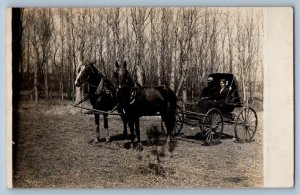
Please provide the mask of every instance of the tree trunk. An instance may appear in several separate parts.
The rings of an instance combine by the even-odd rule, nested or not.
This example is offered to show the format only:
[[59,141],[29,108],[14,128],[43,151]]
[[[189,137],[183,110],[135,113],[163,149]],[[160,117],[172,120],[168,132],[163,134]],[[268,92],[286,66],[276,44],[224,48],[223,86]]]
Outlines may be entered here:
[[38,102],[38,62],[34,67],[34,86],[35,100],[35,104],[39,103]]
[[61,75],[60,84],[60,89],[61,101],[63,101],[64,97],[64,93],[63,95],[64,91],[63,86],[62,76]]
[[[76,87],[75,92],[75,101],[76,103],[80,101],[81,99],[81,88],[83,87]],[[78,72],[76,69],[78,68],[79,70],[79,67],[75,67],[74,71]]]
[[76,87],[75,94],[75,101],[76,103],[80,101],[81,99],[81,91],[80,87]]
[[185,106],[187,102],[187,84],[186,77],[184,77],[183,86],[182,94],[183,108],[182,106],[183,110],[184,112],[186,110],[186,106]]
[[[64,74],[63,67],[64,62],[63,57],[63,51],[62,53],[62,60],[61,65],[60,80],[60,90],[61,100],[65,99],[64,98],[64,94],[62,93],[64,93],[63,82],[63,78]],[[63,50],[63,45],[62,47],[62,52]]]
[[161,85],[161,64],[159,63],[157,63],[157,73],[158,85]]
[[26,61],[27,65],[25,66],[27,66],[26,71],[27,71],[26,78],[30,80],[31,75],[30,72],[31,72],[30,69],[30,51],[31,53],[30,44],[30,36],[29,32],[31,31],[27,30],[27,52]]
[[[175,38],[174,43],[174,47],[172,52],[171,50],[172,54],[174,50],[174,53],[171,59],[171,66],[170,81],[170,87],[174,92],[175,90],[175,77],[176,71],[177,59],[176,61],[177,57],[177,51],[176,53],[177,44],[177,38]],[[173,61],[172,59],[173,57]]]
[[170,87],[174,92],[175,90],[175,78],[176,64],[174,61],[171,65],[170,81]]
[[44,86],[45,90],[44,88],[45,92],[45,99],[48,100],[49,96],[48,81],[48,69],[47,64],[44,64]]

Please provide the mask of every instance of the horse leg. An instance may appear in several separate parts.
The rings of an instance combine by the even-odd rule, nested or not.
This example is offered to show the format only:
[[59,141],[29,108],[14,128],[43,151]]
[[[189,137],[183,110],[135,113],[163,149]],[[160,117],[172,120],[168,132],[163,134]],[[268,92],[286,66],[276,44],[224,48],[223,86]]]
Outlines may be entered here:
[[[167,112],[166,115],[162,115],[162,117],[164,120],[166,126],[167,132],[167,138],[168,152],[169,153],[165,154],[171,157],[175,154],[173,153],[176,145],[176,142],[173,141],[174,136],[175,120],[175,113],[172,112],[170,113]],[[173,116],[174,114],[174,118]]]
[[140,128],[139,121],[139,117],[138,117],[136,118],[135,119],[135,132],[137,137],[138,145],[140,142]]
[[127,129],[127,125],[128,121],[126,119],[124,115],[121,116],[121,117],[123,124],[123,134],[124,138],[127,138],[128,136]]
[[167,142],[170,143],[171,141],[171,139],[174,133],[173,133],[175,126],[175,114],[173,118],[173,113],[167,113],[163,115],[162,114],[162,119],[163,119],[166,126],[167,132]]
[[110,138],[108,128],[108,114],[103,114],[104,120],[104,125],[106,136],[106,142],[109,142]]
[[136,117],[135,120],[135,129],[137,137],[138,142],[137,143],[137,149],[142,151],[143,150],[140,138],[140,128],[139,121],[139,117]]
[[129,120],[129,125],[131,136],[131,141],[132,147],[133,149],[134,138],[135,140],[134,129],[134,120],[130,119],[132,120]]
[[94,114],[95,118],[96,132],[96,134],[94,140],[96,143],[100,141],[100,137],[99,124],[99,114]]

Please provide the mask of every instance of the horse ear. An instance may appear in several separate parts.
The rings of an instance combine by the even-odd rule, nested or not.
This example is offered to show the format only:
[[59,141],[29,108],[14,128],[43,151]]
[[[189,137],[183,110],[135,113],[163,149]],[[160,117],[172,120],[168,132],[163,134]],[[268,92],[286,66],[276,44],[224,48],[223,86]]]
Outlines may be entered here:
[[119,68],[119,65],[117,61],[115,63],[116,68]]
[[127,68],[127,63],[128,62],[124,61],[123,66],[126,70]]

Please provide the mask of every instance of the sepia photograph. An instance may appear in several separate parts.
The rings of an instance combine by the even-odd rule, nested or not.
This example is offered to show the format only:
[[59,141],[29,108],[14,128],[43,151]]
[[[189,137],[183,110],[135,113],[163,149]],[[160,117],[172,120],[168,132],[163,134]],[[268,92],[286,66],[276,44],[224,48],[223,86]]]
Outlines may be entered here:
[[[267,154],[272,128],[267,128],[270,93],[266,92],[266,80],[271,74],[278,78],[279,73],[272,73],[272,49],[269,44],[272,28],[269,22],[273,8],[247,7],[100,7],[96,8],[13,8],[8,10],[11,39],[11,85],[12,89],[11,138],[11,165],[10,186],[14,188],[259,188],[271,186],[290,186],[294,178],[287,174],[288,184],[279,184],[267,182],[270,177],[268,169],[270,158]],[[289,40],[293,40],[293,9],[275,8],[277,14],[282,10],[287,19]],[[290,156],[285,162],[293,162],[293,142],[285,146]],[[293,129],[289,129],[290,119],[285,125],[286,137],[293,139]],[[293,42],[285,51],[293,62]],[[288,70],[293,70],[293,64],[286,63],[288,75],[293,76]],[[293,172],[293,166],[289,166],[287,173]],[[293,94],[288,94],[289,100],[293,100]]]

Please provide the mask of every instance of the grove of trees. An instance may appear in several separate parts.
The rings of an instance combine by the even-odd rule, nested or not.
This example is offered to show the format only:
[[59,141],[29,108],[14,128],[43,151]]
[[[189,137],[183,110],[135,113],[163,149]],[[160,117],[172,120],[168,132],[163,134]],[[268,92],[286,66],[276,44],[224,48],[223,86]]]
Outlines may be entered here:
[[18,68],[22,82],[21,87],[23,91],[30,91],[36,102],[42,97],[48,100],[55,94],[61,99],[68,98],[74,101],[78,101],[80,90],[75,88],[74,83],[78,68],[82,64],[90,60],[94,61],[99,71],[110,77],[113,70],[115,61],[121,63],[126,59],[130,73],[142,67],[145,71],[146,82],[145,86],[168,85],[185,101],[198,97],[206,82],[208,74],[215,72],[234,73],[239,82],[241,93],[250,97],[258,96],[262,99],[263,87],[262,45],[263,29],[263,13],[261,8],[211,8],[189,7],[167,8],[142,8],[134,7],[132,8],[27,8],[21,9],[20,19],[21,23],[21,49],[20,60]]

